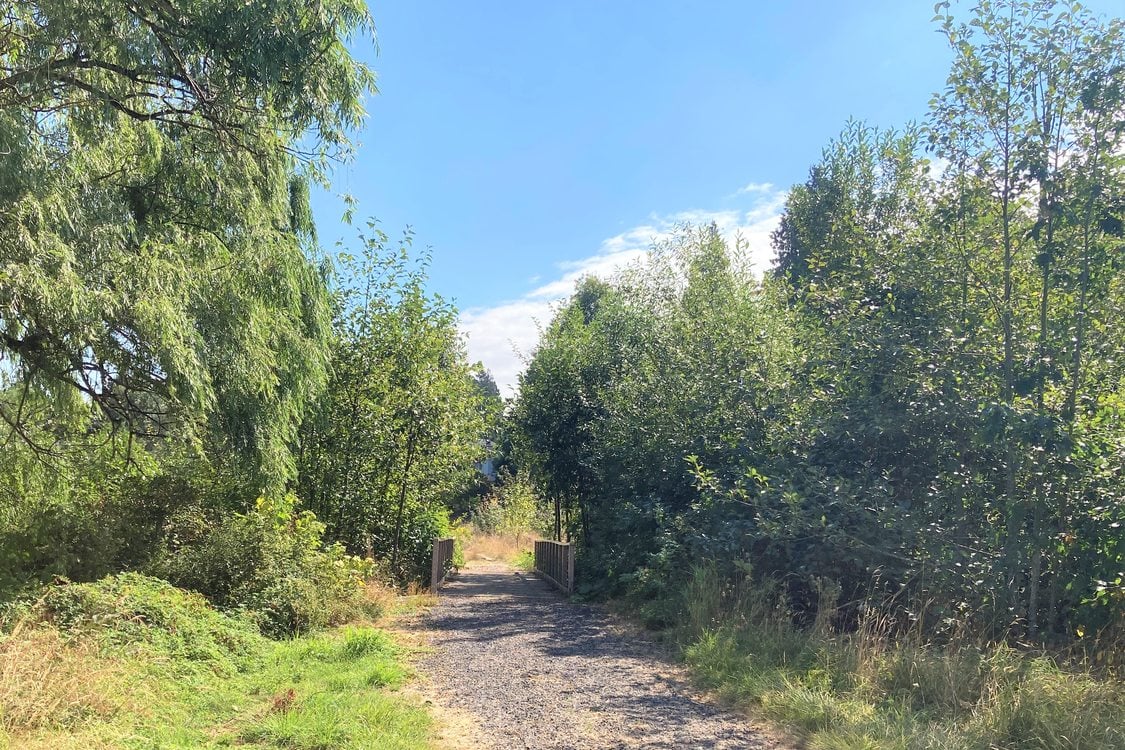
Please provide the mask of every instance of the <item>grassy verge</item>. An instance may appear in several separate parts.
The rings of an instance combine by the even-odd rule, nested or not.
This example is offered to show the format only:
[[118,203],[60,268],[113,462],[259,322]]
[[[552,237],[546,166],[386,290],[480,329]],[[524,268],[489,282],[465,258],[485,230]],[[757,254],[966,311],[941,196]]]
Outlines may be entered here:
[[720,584],[712,570],[699,568],[684,593],[681,612],[685,622],[673,633],[682,645],[685,658],[700,682],[737,704],[754,706],[757,713],[800,732],[814,750],[1125,750],[1125,686],[1113,679],[1100,679],[1078,669],[1060,667],[1055,660],[998,646],[941,648],[882,637],[874,625],[849,634],[834,633],[823,624],[807,630],[793,627],[772,592],[748,589],[734,592]]
[[417,703],[395,690],[408,677],[403,652],[386,633],[373,625],[349,626],[282,642],[266,640],[248,623],[212,610],[203,600],[158,581],[130,575],[97,583],[57,588],[0,638],[0,748],[199,748],[230,747],[317,750],[361,748],[415,749],[431,746],[430,717]]

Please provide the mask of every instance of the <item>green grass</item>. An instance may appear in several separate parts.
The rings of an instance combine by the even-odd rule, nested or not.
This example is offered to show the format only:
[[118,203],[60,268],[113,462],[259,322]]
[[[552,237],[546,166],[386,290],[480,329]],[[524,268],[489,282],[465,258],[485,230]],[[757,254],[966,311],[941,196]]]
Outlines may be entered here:
[[511,559],[511,564],[517,569],[525,571],[530,571],[534,569],[535,562],[533,550],[525,549],[516,553]]
[[883,637],[873,625],[851,634],[834,633],[825,627],[806,630],[792,626],[771,591],[744,589],[732,597],[709,568],[700,568],[687,588],[680,607],[681,626],[670,633],[682,644],[684,657],[699,681],[735,704],[752,706],[757,713],[803,736],[812,750],[1125,750],[1125,687],[1118,681],[1063,667],[1050,657],[1019,652],[1008,647],[967,645],[943,648]]
[[[93,748],[285,748],[297,750],[416,749],[430,747],[430,717],[416,701],[398,690],[409,677],[404,652],[386,632],[371,626],[350,626],[286,641],[270,641],[246,629],[245,623],[211,610],[189,595],[155,580],[137,577],[122,584],[116,580],[76,594],[84,602],[70,609],[73,622],[43,621],[24,625],[0,641],[0,748]],[[161,601],[149,620],[126,616],[137,600],[154,601]],[[203,626],[180,619],[188,610],[202,617]],[[118,592],[118,609],[99,596]],[[86,704],[85,710],[67,710],[78,704]],[[29,674],[19,683],[19,668]],[[93,607],[85,598],[98,599]]]

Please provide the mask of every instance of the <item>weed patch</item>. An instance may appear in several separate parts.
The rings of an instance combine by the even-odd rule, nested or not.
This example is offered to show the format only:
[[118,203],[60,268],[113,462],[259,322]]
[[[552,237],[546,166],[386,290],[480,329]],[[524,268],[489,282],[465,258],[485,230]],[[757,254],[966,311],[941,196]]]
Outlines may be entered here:
[[0,641],[0,749],[155,747],[173,749],[230,747],[344,750],[374,747],[401,750],[429,747],[429,714],[396,690],[409,677],[402,650],[387,633],[371,626],[351,626],[284,641],[269,641],[248,621],[213,610],[203,598],[154,579],[127,573],[91,584],[54,586]]
[[42,622],[52,624],[71,638],[84,637],[125,656],[147,657],[152,663],[179,673],[206,670],[227,676],[248,667],[261,653],[265,643],[252,622],[216,611],[201,595],[179,589],[163,581],[134,573],[126,573],[90,583],[51,586],[31,611]]
[[802,629],[792,624],[774,588],[723,585],[710,567],[696,569],[679,603],[664,603],[679,612],[681,625],[669,633],[682,644],[682,653],[699,682],[733,702],[755,706],[761,715],[798,730],[817,750],[999,750],[1125,750],[1125,691],[1119,681],[1065,668],[1046,656],[1034,656],[1001,646],[938,647],[888,638],[871,625],[852,633],[835,633],[823,628]]

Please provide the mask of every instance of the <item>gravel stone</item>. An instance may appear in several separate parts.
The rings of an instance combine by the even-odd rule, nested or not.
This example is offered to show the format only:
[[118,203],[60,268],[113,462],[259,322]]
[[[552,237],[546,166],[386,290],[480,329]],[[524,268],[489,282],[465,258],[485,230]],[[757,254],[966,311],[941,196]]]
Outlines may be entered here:
[[667,660],[658,644],[623,628],[601,607],[567,601],[539,578],[496,563],[464,570],[440,591],[439,603],[413,625],[433,649],[420,659],[417,669],[429,682],[429,693],[444,711],[471,718],[465,743],[494,750],[600,750],[619,749],[668,750],[755,750],[782,747],[739,715],[721,709],[693,690],[684,671]]

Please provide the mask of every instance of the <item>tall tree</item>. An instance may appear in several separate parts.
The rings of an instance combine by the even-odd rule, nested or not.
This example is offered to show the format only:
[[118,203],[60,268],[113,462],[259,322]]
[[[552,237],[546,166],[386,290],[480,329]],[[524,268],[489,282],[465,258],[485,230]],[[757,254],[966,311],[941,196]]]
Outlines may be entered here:
[[398,246],[390,246],[386,236],[371,223],[361,238],[361,252],[340,255],[334,277],[334,337],[329,383],[302,426],[299,489],[306,502],[328,525],[328,535],[354,552],[370,554],[389,563],[395,575],[408,579],[419,577],[421,565],[426,565],[433,536],[443,533],[444,507],[473,481],[493,413],[478,386],[479,372],[469,365],[456,325],[456,311],[449,303],[426,291],[426,258],[413,258],[409,233]]
[[1094,416],[1105,388],[1112,392],[1120,380],[1082,382],[1081,363],[1090,316],[1116,315],[1109,287],[1100,286],[1098,311],[1088,308],[1092,280],[1114,277],[1118,266],[1108,249],[1120,241],[1110,218],[1123,192],[1120,151],[1125,108],[1121,93],[1125,77],[1123,26],[1119,21],[1102,22],[1076,4],[1007,1],[980,3],[970,24],[956,22],[946,9],[938,17],[956,56],[947,88],[935,101],[930,129],[933,146],[949,163],[962,198],[948,234],[962,247],[980,293],[987,299],[999,338],[999,373],[987,412],[991,433],[1003,450],[1004,565],[1009,578],[1012,614],[1035,636],[1041,624],[1041,588],[1045,566],[1050,569],[1056,611],[1058,588],[1057,534],[1068,534],[1065,516],[1082,490],[1070,483],[1076,457],[1073,438],[1078,392],[1087,395],[1086,417]]
[[99,423],[149,441],[172,434],[191,440],[210,434],[247,458],[258,485],[278,485],[294,472],[289,450],[304,402],[324,383],[329,308],[323,278],[309,257],[314,241],[305,185],[329,160],[347,153],[347,129],[361,121],[361,98],[373,89],[373,75],[346,50],[349,37],[373,28],[362,0],[332,0],[311,4],[299,0],[87,3],[66,0],[23,0],[5,5],[0,33],[0,332],[0,415],[10,432],[48,462]]

